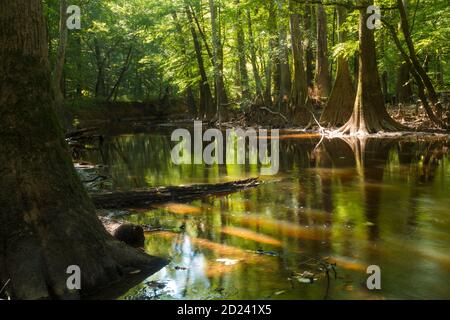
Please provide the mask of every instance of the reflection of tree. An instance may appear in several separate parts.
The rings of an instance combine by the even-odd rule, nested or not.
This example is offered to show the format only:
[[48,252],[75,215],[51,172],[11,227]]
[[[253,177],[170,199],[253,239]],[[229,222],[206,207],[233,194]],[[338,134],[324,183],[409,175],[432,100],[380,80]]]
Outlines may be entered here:
[[389,158],[389,152],[395,141],[391,139],[381,138],[353,137],[344,139],[353,150],[356,162],[357,169],[362,180],[365,205],[365,211],[366,219],[370,224],[368,227],[368,239],[371,241],[377,241],[379,238],[379,226],[378,217],[380,213],[381,192],[382,190],[380,187],[383,181],[384,170]]

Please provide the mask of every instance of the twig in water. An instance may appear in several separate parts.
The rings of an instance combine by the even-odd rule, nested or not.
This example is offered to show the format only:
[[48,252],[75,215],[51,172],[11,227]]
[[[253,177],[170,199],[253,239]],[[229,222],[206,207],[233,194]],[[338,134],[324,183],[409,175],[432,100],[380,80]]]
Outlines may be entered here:
[[9,278],[0,290],[0,295],[6,287],[10,281],[10,280]]

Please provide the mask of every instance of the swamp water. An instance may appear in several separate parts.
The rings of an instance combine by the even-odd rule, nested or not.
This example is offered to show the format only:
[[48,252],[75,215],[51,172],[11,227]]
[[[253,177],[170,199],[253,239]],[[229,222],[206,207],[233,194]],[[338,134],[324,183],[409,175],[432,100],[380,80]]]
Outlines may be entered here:
[[[450,298],[450,179],[449,139],[444,137],[413,137],[397,139],[325,139],[312,135],[286,133],[280,134],[280,172],[275,176],[263,177],[264,184],[256,188],[218,197],[212,197],[187,203],[170,203],[143,210],[135,210],[117,217],[134,223],[149,225],[160,230],[146,234],[145,248],[150,254],[171,259],[170,264],[124,295],[119,299],[446,299]],[[222,182],[258,176],[259,168],[255,165],[173,165],[171,159],[171,149],[176,144],[170,141],[170,128],[161,127],[152,132],[113,135],[105,139],[103,146],[84,155],[83,160],[105,165],[114,189],[123,190],[156,186]],[[378,265],[381,269],[381,290],[367,290],[368,265]]]

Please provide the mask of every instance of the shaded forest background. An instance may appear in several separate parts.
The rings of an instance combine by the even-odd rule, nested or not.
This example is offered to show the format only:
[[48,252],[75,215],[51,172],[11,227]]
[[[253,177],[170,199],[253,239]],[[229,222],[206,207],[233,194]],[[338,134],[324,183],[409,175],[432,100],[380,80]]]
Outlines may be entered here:
[[[241,0],[136,0],[132,1],[118,0],[104,1],[74,0],[70,1],[45,1],[48,33],[48,42],[57,96],[68,101],[68,105],[77,108],[102,102],[125,101],[154,103],[168,112],[171,107],[177,113],[181,107],[195,117],[211,119],[217,116],[217,110],[221,110],[223,115],[233,111],[246,110],[254,104],[288,115],[291,107],[324,107],[327,101],[337,107],[322,114],[322,124],[343,125],[350,116],[357,87],[359,46],[358,32],[359,6],[371,4],[367,1]],[[409,56],[408,40],[412,40],[416,56],[440,98],[445,98],[450,86],[449,58],[450,10],[446,0],[385,0],[375,2],[381,8],[382,20],[388,24],[375,31],[378,73],[386,103],[407,105],[416,104],[420,97],[420,79],[415,78],[396,43],[395,37]],[[72,4],[81,6],[81,30],[67,30],[60,17],[67,19],[64,8]],[[402,32],[400,14],[397,5],[403,3],[409,25],[410,39]],[[429,117],[438,125],[445,117],[439,107]],[[295,114],[292,117],[308,118],[307,113]],[[433,108],[437,101],[430,97]]]

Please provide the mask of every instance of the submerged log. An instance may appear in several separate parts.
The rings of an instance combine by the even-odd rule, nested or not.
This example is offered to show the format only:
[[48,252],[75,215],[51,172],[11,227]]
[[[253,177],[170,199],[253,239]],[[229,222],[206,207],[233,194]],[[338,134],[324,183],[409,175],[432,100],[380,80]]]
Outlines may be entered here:
[[257,178],[249,178],[251,179],[240,180],[229,182],[214,184],[202,184],[186,186],[176,186],[160,187],[142,190],[138,190],[123,192],[110,192],[98,194],[92,194],[91,198],[97,208],[102,209],[138,208],[143,208],[155,204],[175,201],[178,202],[186,202],[214,195],[227,194],[258,186],[262,182]]

